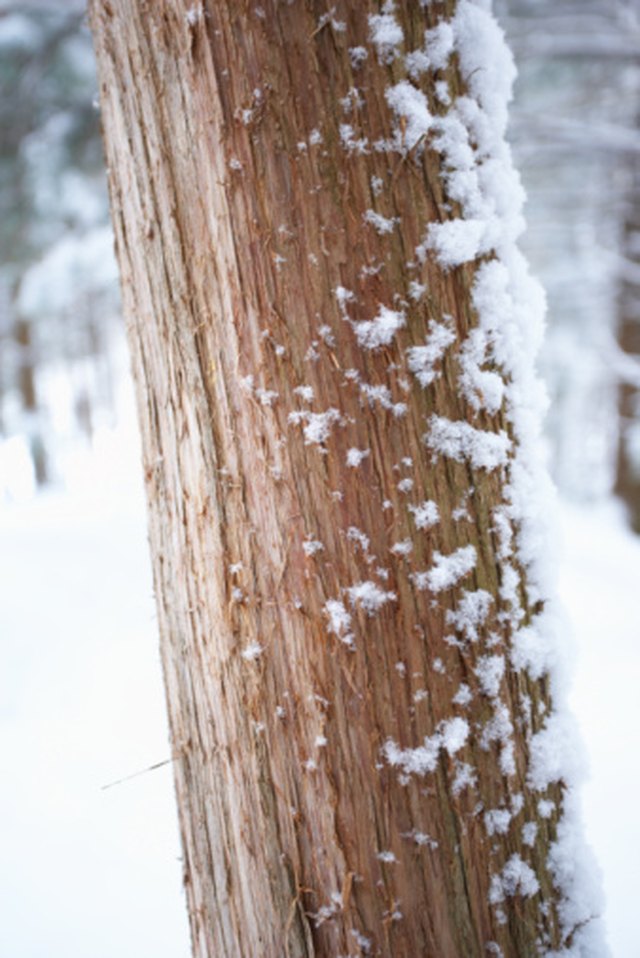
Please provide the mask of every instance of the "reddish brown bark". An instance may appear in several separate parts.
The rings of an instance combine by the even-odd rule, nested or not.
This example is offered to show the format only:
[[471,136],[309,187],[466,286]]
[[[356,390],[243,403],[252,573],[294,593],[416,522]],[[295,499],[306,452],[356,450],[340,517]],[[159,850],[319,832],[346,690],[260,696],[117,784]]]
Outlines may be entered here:
[[[349,152],[340,145],[340,122],[364,128],[370,140],[389,135],[389,112],[383,93],[396,68],[370,56],[355,77],[347,48],[367,44],[367,13],[380,11],[375,3],[352,3],[338,13],[345,32],[320,19],[327,9],[320,2],[212,2],[189,18],[179,0],[95,0],[90,6],[98,56],[113,216],[142,427],[153,559],[194,953],[203,956],[326,956],[376,954],[397,958],[482,956],[493,941],[505,956],[535,955],[538,941],[559,942],[556,896],[545,863],[558,817],[541,820],[526,784],[527,735],[540,724],[549,697],[544,684],[507,671],[499,691],[514,724],[516,775],[501,774],[499,743],[480,744],[495,709],[474,672],[490,631],[508,640],[493,510],[504,500],[503,477],[450,459],[433,459],[421,439],[429,414],[471,420],[472,412],[456,391],[457,347],[475,321],[470,304],[471,266],[445,273],[430,262],[423,269],[429,295],[417,304],[407,298],[410,260],[428,222],[446,217],[439,157]],[[419,590],[409,574],[470,543],[479,557],[463,588],[486,589],[495,599],[479,643],[450,644],[446,617],[463,595],[462,583],[437,595]],[[402,780],[381,754],[387,738],[412,749],[457,714],[469,720],[472,734],[456,756],[441,750],[435,772]],[[357,295],[356,319],[368,319],[401,292],[408,324],[384,350],[363,351],[335,300],[338,285]],[[490,879],[521,846],[520,830],[526,820],[540,826],[534,848],[527,851],[541,885],[540,894],[506,900],[502,916],[488,901]],[[457,339],[431,388],[407,387],[406,347],[424,342],[428,319],[453,315]],[[353,607],[355,651],[329,631],[325,603],[344,597],[343,588],[370,579],[397,596],[372,617]],[[395,9],[410,45],[453,4],[401,1]],[[289,422],[290,412],[340,410],[323,447],[305,443],[303,425]],[[511,807],[516,793],[524,800],[506,833],[488,836],[483,811]],[[365,396],[348,369],[408,407],[401,418]],[[429,499],[437,502],[441,521],[428,531],[417,531],[407,506]],[[380,235],[362,216],[369,208],[402,223],[391,235]],[[462,760],[474,768],[476,784],[456,792],[453,784]],[[472,414],[476,427],[496,431],[506,426],[502,414]],[[339,102],[356,85],[367,92],[346,118]],[[350,447],[370,451],[357,470],[346,464]],[[474,697],[465,708],[451,701],[464,682]],[[410,538],[411,556],[391,553],[393,545]],[[367,551],[347,531],[353,526],[369,538]],[[304,554],[306,536],[323,544],[313,556]],[[463,86],[453,65],[446,73],[453,91]],[[311,408],[293,389],[312,386]],[[371,178],[381,178],[385,192],[376,197]],[[261,646],[255,659],[245,655],[252,642]]]

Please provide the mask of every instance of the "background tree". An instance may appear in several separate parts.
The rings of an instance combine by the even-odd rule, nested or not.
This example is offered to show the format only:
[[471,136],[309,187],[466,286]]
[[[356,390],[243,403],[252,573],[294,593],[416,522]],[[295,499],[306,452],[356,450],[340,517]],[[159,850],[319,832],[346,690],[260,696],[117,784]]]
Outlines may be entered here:
[[541,353],[543,374],[553,402],[546,422],[552,474],[565,498],[575,501],[601,502],[613,487],[628,505],[630,518],[637,525],[638,497],[637,385],[640,379],[634,302],[637,282],[633,241],[637,219],[638,115],[640,25],[636,0],[540,2],[518,0],[499,4],[520,70],[510,139],[528,192],[528,229],[522,245],[549,298],[549,332]]
[[94,66],[89,33],[83,25],[83,4],[70,0],[47,4],[0,4],[0,436],[4,439],[21,434],[27,439],[37,484],[58,480],[65,467],[60,462],[72,439],[91,437],[93,422],[113,405],[113,341],[119,307],[99,134],[99,118],[93,96]]
[[601,955],[572,829],[569,752],[563,714],[551,710],[549,668],[555,644],[540,553],[541,476],[535,460],[537,391],[530,364],[540,327],[530,309],[541,301],[517,251],[520,193],[502,137],[513,66],[486,6],[469,2],[323,7],[319,4],[154,3],[95,0],[91,8],[99,64],[113,215],[141,415],[151,534],[194,950],[197,955],[523,955],[540,951]]
[[620,372],[621,385],[620,396],[620,429],[616,478],[616,491],[627,505],[630,523],[635,531],[640,533],[640,366],[636,363],[640,355],[640,201],[639,174],[637,161],[628,169],[626,214],[623,253],[618,262],[621,283],[619,295],[619,328],[618,341],[622,351],[616,364]]

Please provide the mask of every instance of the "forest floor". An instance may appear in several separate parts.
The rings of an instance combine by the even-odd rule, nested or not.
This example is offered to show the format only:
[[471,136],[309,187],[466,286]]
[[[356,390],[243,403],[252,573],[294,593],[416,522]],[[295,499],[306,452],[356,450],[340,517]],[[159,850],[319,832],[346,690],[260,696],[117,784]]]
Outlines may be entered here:
[[[0,845],[3,851],[4,890],[0,906],[0,954],[32,958],[140,958],[188,958],[189,946],[181,883],[180,854],[169,764],[104,790],[102,786],[169,758],[147,548],[134,419],[127,395],[117,429],[102,428],[90,449],[66,462],[67,489],[0,505],[0,751],[5,779],[0,794]],[[582,793],[587,834],[603,870],[609,940],[615,958],[640,954],[640,926],[636,919],[640,822],[635,806],[640,748],[639,668],[640,658],[640,539],[627,531],[620,509],[610,502],[587,508],[561,506],[564,552],[560,565],[561,596],[573,622],[576,665],[571,699],[589,754],[591,776]]]
[[560,595],[571,620],[576,663],[569,703],[580,724],[590,772],[582,791],[587,840],[592,845],[603,873],[606,925],[613,958],[629,958],[640,955],[640,924],[637,917],[637,890],[640,885],[640,818],[636,807],[640,773],[640,538],[630,531],[619,503],[611,501],[595,506],[576,507],[563,502],[561,509],[563,553],[560,565]]

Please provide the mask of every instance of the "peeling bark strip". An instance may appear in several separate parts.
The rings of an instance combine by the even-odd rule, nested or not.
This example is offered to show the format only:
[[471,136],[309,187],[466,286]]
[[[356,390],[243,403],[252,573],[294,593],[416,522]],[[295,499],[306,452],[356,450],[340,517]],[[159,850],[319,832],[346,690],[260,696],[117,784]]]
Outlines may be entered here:
[[92,0],[91,13],[98,57],[114,225],[142,427],[152,549],[194,954],[200,958],[382,955],[397,958],[601,954],[566,809],[571,799],[564,717],[550,705],[549,670],[556,646],[539,559],[540,476],[535,461],[536,386],[532,372],[540,299],[517,252],[520,194],[502,135],[513,67],[485,3],[401,0],[395,3],[249,0]]

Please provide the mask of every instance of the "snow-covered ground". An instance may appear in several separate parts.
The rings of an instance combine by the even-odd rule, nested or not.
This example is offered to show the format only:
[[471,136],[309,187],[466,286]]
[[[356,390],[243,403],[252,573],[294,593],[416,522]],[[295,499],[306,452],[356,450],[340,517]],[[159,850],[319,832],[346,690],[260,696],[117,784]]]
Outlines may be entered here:
[[[0,955],[12,958],[186,958],[190,954],[181,882],[180,854],[170,765],[103,791],[101,786],[168,758],[169,754],[132,404],[126,400],[117,430],[102,429],[96,437],[93,453],[75,454],[66,462],[69,489],[0,507],[0,749],[3,771],[0,792]],[[16,471],[5,456],[5,476],[16,490]],[[20,476],[20,456],[13,459]]]
[[[170,765],[102,791],[101,786],[169,757],[167,741],[131,397],[123,396],[117,429],[101,428],[91,451],[67,461],[68,490],[0,506],[0,752],[3,762],[0,815],[3,885],[0,901],[0,955],[24,958],[186,958],[189,953]],[[590,754],[592,777],[583,794],[588,835],[603,868],[610,942],[614,958],[640,956],[640,928],[635,911],[639,883],[640,821],[635,805],[640,726],[637,689],[640,659],[640,539],[629,534],[618,510],[609,504],[599,508],[562,507],[565,553],[561,567],[561,592],[573,620],[579,655],[572,698]],[[21,476],[4,472],[15,495]],[[20,464],[15,448],[3,465]]]
[[635,958],[640,955],[640,925],[637,900],[640,883],[640,818],[636,806],[640,774],[640,538],[629,531],[618,504],[609,502],[597,507],[576,508],[565,504],[562,509],[564,552],[561,564],[560,592],[572,621],[577,656],[576,671],[570,700],[581,726],[590,764],[590,777],[582,792],[587,835],[603,871],[608,936],[613,958]]

